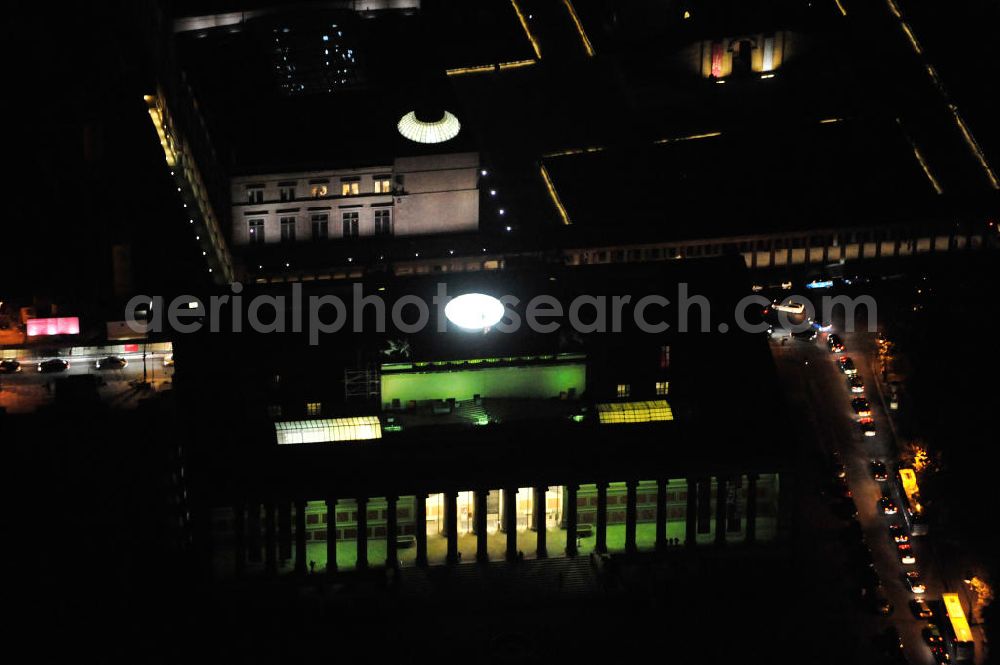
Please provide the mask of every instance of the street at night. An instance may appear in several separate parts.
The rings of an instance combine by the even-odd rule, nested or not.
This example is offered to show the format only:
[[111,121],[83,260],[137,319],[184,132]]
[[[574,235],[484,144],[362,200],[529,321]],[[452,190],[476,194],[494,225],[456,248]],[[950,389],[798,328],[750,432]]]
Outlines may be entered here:
[[646,661],[815,665],[991,665],[1000,627],[996,415],[1000,356],[993,348],[1000,267],[1000,61],[996,57],[997,0],[473,0],[344,0],[270,3],[253,0],[103,0],[76,7],[69,18],[38,3],[14,2],[7,13],[6,147],[11,173],[0,264],[0,423],[9,552],[4,662],[19,663],[550,663]]

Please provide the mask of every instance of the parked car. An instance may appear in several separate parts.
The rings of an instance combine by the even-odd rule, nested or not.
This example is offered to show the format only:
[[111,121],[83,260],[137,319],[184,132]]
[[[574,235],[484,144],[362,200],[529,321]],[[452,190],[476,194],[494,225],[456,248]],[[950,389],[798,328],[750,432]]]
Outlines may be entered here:
[[38,372],[43,373],[62,372],[70,368],[70,363],[62,359],[54,358],[38,363]]

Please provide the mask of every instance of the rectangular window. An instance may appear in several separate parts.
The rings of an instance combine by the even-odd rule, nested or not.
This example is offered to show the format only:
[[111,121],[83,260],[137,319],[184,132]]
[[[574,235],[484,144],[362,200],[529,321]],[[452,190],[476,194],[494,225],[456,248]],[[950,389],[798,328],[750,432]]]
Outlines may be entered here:
[[282,242],[294,242],[296,238],[296,217],[283,217],[280,219],[281,239]]
[[306,404],[306,414],[312,417],[319,416],[322,410],[322,406],[321,402],[310,402]]
[[279,187],[279,195],[280,201],[285,202],[294,201],[296,196],[296,189],[294,185],[283,185]]
[[311,183],[310,192],[312,197],[317,198],[327,196],[328,192],[328,188],[327,184],[321,183]]
[[626,398],[630,396],[630,384],[618,384],[617,387],[616,394],[618,398]]
[[374,193],[379,194],[388,194],[392,193],[392,184],[391,177],[387,175],[379,175],[374,177]]
[[375,235],[392,235],[392,229],[391,208],[380,208],[374,210],[375,230]]
[[248,201],[249,204],[259,204],[264,202],[264,189],[260,186],[247,187]]
[[665,345],[660,347],[660,369],[668,369],[670,365],[670,345]]
[[656,396],[667,396],[669,388],[669,381],[657,381],[655,384]]
[[329,218],[327,214],[315,214],[311,216],[312,230],[312,236],[314,240],[326,240],[329,236]]
[[260,219],[253,219],[248,221],[248,236],[250,244],[261,244],[265,242],[264,229],[264,220]]
[[343,237],[357,237],[359,234],[359,213],[356,211],[342,212],[343,233]]
[[282,417],[282,409],[281,405],[267,405],[267,413],[270,418],[275,419]]
[[341,194],[344,196],[360,195],[360,178],[343,178],[341,181]]

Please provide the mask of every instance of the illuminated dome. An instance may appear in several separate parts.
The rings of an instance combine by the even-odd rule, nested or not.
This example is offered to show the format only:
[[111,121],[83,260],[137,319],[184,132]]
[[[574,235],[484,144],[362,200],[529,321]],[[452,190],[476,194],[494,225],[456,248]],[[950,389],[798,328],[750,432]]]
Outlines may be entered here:
[[445,308],[445,315],[449,321],[460,328],[468,330],[485,330],[500,322],[504,313],[504,306],[498,299],[488,295],[476,293],[469,293],[457,297],[448,302]]
[[406,138],[417,143],[432,144],[445,142],[457,136],[461,128],[461,124],[454,114],[444,110],[436,117],[427,118],[424,114],[412,111],[404,115],[399,121],[397,126],[400,134]]

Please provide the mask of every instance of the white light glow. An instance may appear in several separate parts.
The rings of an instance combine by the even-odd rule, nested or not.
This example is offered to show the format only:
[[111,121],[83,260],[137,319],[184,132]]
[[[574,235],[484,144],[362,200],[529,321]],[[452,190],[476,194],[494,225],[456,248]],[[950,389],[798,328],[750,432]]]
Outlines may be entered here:
[[411,141],[427,144],[441,143],[449,140],[457,136],[461,128],[460,121],[451,113],[445,110],[441,119],[433,122],[426,122],[418,119],[415,112],[410,111],[399,120],[397,127],[400,134]]
[[498,299],[488,295],[476,293],[469,293],[454,298],[445,306],[445,315],[449,321],[460,328],[468,330],[485,330],[500,322],[504,313],[504,306]]

